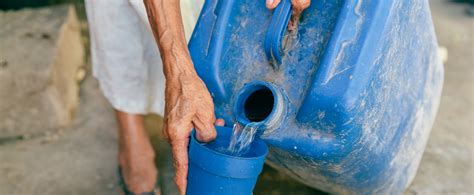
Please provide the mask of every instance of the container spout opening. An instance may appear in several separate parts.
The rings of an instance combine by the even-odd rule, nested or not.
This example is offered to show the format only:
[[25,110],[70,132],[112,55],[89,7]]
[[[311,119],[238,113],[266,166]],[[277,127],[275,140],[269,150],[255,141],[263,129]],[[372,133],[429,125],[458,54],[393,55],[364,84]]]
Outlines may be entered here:
[[249,95],[244,104],[244,113],[246,118],[251,122],[259,122],[265,120],[271,113],[273,109],[274,103],[274,98],[272,93],[270,89],[266,88],[263,88],[256,91]]
[[234,114],[237,122],[244,126],[251,122],[258,123],[262,124],[265,129],[269,129],[274,128],[278,125],[281,120],[284,113],[285,107],[285,101],[282,93],[277,86],[266,82],[259,81],[255,81],[245,85],[237,95],[236,100],[234,107]]

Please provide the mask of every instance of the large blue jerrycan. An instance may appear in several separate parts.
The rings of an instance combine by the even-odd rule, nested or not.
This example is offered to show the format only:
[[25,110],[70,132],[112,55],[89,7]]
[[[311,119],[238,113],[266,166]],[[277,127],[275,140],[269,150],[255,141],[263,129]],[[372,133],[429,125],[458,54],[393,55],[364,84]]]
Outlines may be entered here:
[[291,13],[291,2],[284,0],[275,11],[266,9],[264,0],[207,0],[204,6],[189,45],[194,64],[199,75],[208,87],[214,100],[216,117],[224,118],[229,127],[235,122],[243,123],[258,122],[263,126],[259,136],[269,145],[268,164],[308,185],[328,192],[346,194],[399,194],[410,184],[416,172],[437,112],[443,80],[443,67],[437,53],[438,48],[429,8],[428,0],[386,0],[382,1],[348,0],[313,0],[310,7],[303,12],[296,29],[291,32],[285,31]]

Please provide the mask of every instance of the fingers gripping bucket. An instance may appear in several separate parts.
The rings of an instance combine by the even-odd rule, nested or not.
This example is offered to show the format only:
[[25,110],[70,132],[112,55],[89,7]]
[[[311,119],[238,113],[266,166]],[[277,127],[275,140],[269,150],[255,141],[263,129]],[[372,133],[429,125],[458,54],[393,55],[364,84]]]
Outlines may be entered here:
[[187,194],[244,194],[248,195],[252,193],[258,177],[262,170],[266,156],[268,152],[268,148],[264,142],[257,138],[251,144],[249,152],[241,157],[233,156],[218,152],[228,147],[232,133],[232,128],[222,127],[216,127],[217,133],[216,139],[210,143],[204,144],[197,141],[193,132],[191,137],[189,149],[189,166],[188,175]]

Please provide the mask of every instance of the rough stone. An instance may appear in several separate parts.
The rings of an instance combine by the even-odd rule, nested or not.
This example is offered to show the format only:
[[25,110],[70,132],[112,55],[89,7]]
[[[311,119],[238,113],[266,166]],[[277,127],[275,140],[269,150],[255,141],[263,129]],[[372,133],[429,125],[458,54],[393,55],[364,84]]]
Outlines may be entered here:
[[18,11],[0,11],[0,46],[0,111],[0,138],[34,136],[55,129],[61,128],[71,124],[75,109],[78,105],[78,91],[77,72],[84,63],[84,47],[81,41],[79,24],[74,8],[66,5],[35,9],[25,9]]

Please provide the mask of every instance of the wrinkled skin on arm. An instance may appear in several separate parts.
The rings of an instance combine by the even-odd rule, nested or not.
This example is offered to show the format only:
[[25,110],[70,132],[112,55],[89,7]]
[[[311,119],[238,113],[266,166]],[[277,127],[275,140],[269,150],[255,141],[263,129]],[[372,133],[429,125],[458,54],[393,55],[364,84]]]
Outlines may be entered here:
[[[144,0],[150,24],[160,51],[163,62],[164,72],[166,78],[165,97],[165,111],[164,134],[171,144],[176,172],[175,181],[181,194],[185,194],[188,165],[188,157],[187,148],[191,131],[194,127],[197,132],[197,139],[203,142],[207,142],[212,140],[216,137],[214,107],[211,97],[205,85],[198,76],[194,68],[186,43],[179,4],[179,0]],[[217,122],[222,125],[222,119]]]
[[[189,142],[189,137],[193,127],[197,132],[196,136],[199,141],[206,142],[213,140],[216,136],[216,132],[214,124],[223,126],[225,122],[221,119],[216,120],[214,113],[214,106],[210,94],[202,80],[199,78],[194,68],[186,43],[180,8],[179,0],[144,0],[145,5],[149,21],[163,61],[163,68],[166,79],[165,94],[165,110],[164,133],[171,145],[176,173],[175,181],[181,194],[185,194],[187,181],[188,163],[188,156],[187,149]],[[294,7],[294,14],[299,15],[303,9],[309,6],[309,0],[292,0]],[[281,0],[267,0],[267,7],[271,9],[275,8]]]

